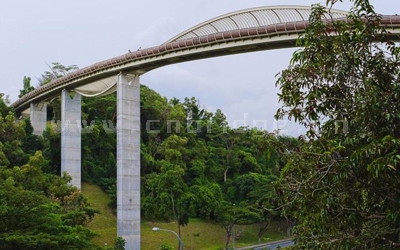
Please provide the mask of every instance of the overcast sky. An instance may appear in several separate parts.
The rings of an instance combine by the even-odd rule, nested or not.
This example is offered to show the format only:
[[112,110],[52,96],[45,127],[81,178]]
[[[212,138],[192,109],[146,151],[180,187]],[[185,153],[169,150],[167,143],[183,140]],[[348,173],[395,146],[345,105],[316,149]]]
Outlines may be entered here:
[[[171,0],[167,1],[155,0],[138,1],[128,0],[97,0],[93,1],[75,0],[64,1],[44,0],[0,0],[0,93],[9,94],[12,102],[17,100],[24,76],[31,76],[33,85],[37,85],[36,78],[49,69],[45,63],[59,62],[64,65],[76,65],[81,68],[137,49],[159,45],[181,32],[206,20],[231,12],[248,8],[277,5],[310,5],[319,1],[307,0],[245,0]],[[287,66],[294,49],[277,50],[234,55],[172,65],[150,71],[141,77],[141,83],[148,86],[168,98],[176,97],[182,100],[185,97],[196,97],[209,112],[220,108],[227,116],[231,126],[248,125],[252,128],[255,120],[267,120],[265,129],[269,131],[275,129],[273,116],[279,106],[275,84],[275,75]],[[399,0],[371,0],[377,12],[384,14],[400,14]],[[297,126],[289,125],[284,126],[285,122],[280,122],[280,128],[287,133],[296,136],[303,132]],[[343,4],[337,4],[336,9],[349,10],[351,4],[345,0]]]

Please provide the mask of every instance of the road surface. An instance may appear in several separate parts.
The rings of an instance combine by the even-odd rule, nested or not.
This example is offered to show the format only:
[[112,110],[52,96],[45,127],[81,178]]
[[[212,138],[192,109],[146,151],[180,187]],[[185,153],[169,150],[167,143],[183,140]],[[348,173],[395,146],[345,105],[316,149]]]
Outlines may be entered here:
[[275,250],[279,245],[282,249],[283,248],[294,245],[294,242],[290,239],[286,239],[288,240],[284,240],[267,243],[254,246],[251,246],[243,248],[238,248],[238,250],[254,249],[255,250],[264,250],[262,249]]

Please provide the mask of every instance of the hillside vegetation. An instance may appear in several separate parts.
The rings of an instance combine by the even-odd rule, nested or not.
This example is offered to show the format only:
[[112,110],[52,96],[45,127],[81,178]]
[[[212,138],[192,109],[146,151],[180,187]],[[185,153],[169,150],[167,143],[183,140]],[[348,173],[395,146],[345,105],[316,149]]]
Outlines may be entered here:
[[[169,100],[142,84],[140,88],[141,120],[141,212],[143,220],[156,221],[175,222],[178,234],[183,236],[181,230],[190,226],[189,218],[213,222],[225,231],[226,247],[230,244],[234,228],[238,225],[258,224],[257,238],[260,242],[272,220],[282,220],[276,200],[274,185],[284,164],[280,156],[284,151],[282,147],[293,148],[298,141],[294,138],[278,136],[256,128],[245,127],[235,128],[229,127],[225,116],[220,109],[210,113],[193,97],[180,100],[173,98]],[[116,94],[104,97],[82,98],[82,120],[85,125],[82,135],[82,175],[83,181],[96,184],[111,197],[108,206],[116,212],[116,136],[115,132],[116,116]],[[60,175],[60,127],[57,122],[60,118],[60,101],[55,99],[48,107],[49,125],[43,135],[44,144],[43,153],[49,164],[44,171]],[[77,68],[73,66],[67,67],[54,63],[51,72],[47,72],[44,77],[62,76],[66,73]],[[24,93],[31,89],[25,77]],[[41,80],[45,84],[50,80]]]
[[[222,111],[210,112],[203,108],[195,98],[186,98],[182,101],[175,98],[169,100],[141,84],[141,146],[141,212],[143,221],[164,221],[166,227],[174,227],[182,238],[186,238],[185,233],[194,234],[186,230],[198,230],[191,223],[200,225],[206,222],[212,227],[220,228],[214,232],[223,232],[224,236],[217,236],[225,241],[225,248],[230,245],[234,231],[240,226],[257,224],[257,240],[261,242],[267,229],[274,220],[281,220],[274,188],[274,184],[284,164],[280,157],[282,150],[275,145],[285,145],[293,148],[297,142],[294,138],[276,136],[255,128],[244,127],[238,128],[230,128]],[[88,195],[90,199],[103,197],[104,200],[92,200],[92,206],[103,212],[93,217],[97,212],[84,203],[77,203],[79,210],[91,212],[79,225],[86,225],[104,238],[95,237],[93,242],[108,244],[115,241],[115,232],[110,225],[115,225],[113,214],[116,208],[116,136],[115,132],[116,114],[116,94],[103,97],[82,99],[82,122],[85,126],[82,131],[82,181],[97,184],[110,198],[107,209],[103,207],[107,198],[100,195]],[[48,125],[42,136],[34,135],[28,118],[14,124],[12,110],[5,105],[7,100],[3,100],[3,118],[10,122],[4,124],[6,130],[14,129],[14,138],[3,138],[5,159],[2,163],[6,172],[11,170],[14,166],[24,166],[34,154],[43,158],[42,163],[37,165],[39,176],[56,176],[65,175],[64,180],[68,181],[69,177],[60,171],[60,109],[60,99],[55,99],[48,107]],[[76,69],[76,66],[65,67],[54,62],[51,71],[43,74],[40,84],[46,84],[56,77],[60,77]],[[30,78],[25,77],[21,95],[31,91]],[[44,196],[54,195],[44,190]],[[89,240],[95,235],[91,234],[85,239]],[[119,240],[116,249],[122,247]],[[148,121],[158,121],[149,125]],[[195,243],[196,239],[189,240]],[[4,181],[8,178],[5,174]]]
[[[91,240],[100,246],[109,245],[113,245],[116,237],[116,227],[117,219],[107,204],[110,201],[108,195],[97,186],[83,182],[82,187],[82,192],[87,198],[93,208],[99,211],[99,214],[86,226],[98,235]],[[204,221],[197,219],[190,219],[190,223],[181,230],[182,239],[186,249],[191,249],[195,250],[204,249],[220,249],[224,247],[226,234],[223,228],[214,222],[210,221]],[[159,249],[163,245],[177,247],[177,240],[176,236],[168,232],[156,232],[152,231],[152,227],[158,227],[163,229],[167,229],[175,231],[177,230],[175,222],[155,222],[143,221],[141,227],[141,241],[142,249],[147,250]],[[236,247],[258,244],[257,233],[257,225],[240,225],[235,228],[236,234],[240,235],[235,242]],[[272,223],[263,238],[262,242],[264,242],[281,239],[285,237],[286,221],[278,221]]]

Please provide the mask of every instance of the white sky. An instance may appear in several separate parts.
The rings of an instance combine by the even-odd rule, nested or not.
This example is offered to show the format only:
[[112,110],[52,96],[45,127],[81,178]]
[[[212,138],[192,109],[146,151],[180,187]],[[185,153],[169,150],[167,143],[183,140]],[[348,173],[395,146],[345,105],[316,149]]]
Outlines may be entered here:
[[[230,12],[253,7],[277,5],[310,5],[319,1],[315,0],[195,0],[185,1],[171,0],[167,1],[153,0],[140,1],[126,0],[98,0],[94,1],[74,0],[65,1],[43,0],[0,0],[0,93],[9,94],[12,102],[16,100],[22,85],[23,76],[32,77],[33,86],[37,85],[37,78],[45,71],[49,70],[46,63],[59,62],[66,66],[74,64],[82,68],[103,60],[124,54],[131,50],[159,45],[181,32],[204,21]],[[265,129],[269,131],[275,129],[273,116],[279,106],[275,84],[275,75],[287,66],[294,49],[285,49],[228,56],[172,65],[151,71],[141,76],[141,83],[148,86],[168,98],[176,97],[180,99],[195,96],[206,109],[213,112],[219,108],[226,114],[231,126],[248,125],[252,128],[255,120],[267,120]],[[399,0],[370,0],[378,13],[385,14],[396,14],[400,12]],[[280,128],[287,133],[296,136],[300,134],[299,127],[281,122]],[[351,4],[345,0],[343,4],[337,4],[336,9],[349,10]]]

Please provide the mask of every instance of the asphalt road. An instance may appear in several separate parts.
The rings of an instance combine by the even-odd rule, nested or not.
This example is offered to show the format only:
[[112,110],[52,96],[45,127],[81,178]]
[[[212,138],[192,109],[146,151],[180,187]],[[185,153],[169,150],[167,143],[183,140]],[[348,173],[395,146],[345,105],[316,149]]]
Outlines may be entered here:
[[286,247],[294,245],[294,242],[290,239],[286,240],[285,240],[268,243],[255,246],[243,248],[239,248],[243,250],[247,249],[262,250],[266,249],[271,250],[277,249],[277,247],[285,248]]

